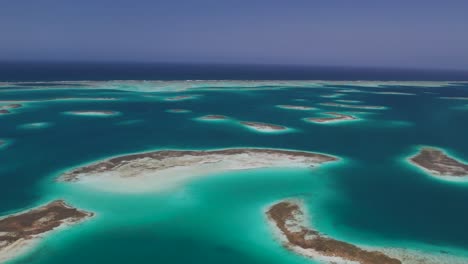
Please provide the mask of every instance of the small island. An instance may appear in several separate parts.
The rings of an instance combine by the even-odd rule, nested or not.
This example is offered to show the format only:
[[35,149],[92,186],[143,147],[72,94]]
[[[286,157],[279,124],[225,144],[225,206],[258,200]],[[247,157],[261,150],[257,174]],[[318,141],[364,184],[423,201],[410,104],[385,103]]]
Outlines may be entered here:
[[0,263],[15,257],[19,254],[23,253],[29,249],[33,243],[47,233],[59,227],[68,226],[78,223],[93,216],[93,213],[79,210],[68,205],[63,200],[56,200],[46,205],[23,212],[5,217],[0,219]]
[[163,100],[170,101],[180,101],[184,100],[195,99],[196,97],[197,96],[189,95],[180,95],[178,96],[168,97]]
[[333,116],[333,117],[313,118],[305,118],[304,120],[308,122],[319,123],[329,123],[345,121],[357,120],[358,118],[354,116],[350,115],[333,112],[327,112],[324,114]]
[[348,263],[371,264],[401,264],[402,262],[383,253],[378,251],[372,251],[363,249],[355,245],[328,237],[309,227],[304,220],[306,217],[300,202],[288,200],[279,202],[268,208],[266,214],[272,225],[281,235],[281,239],[285,248],[296,253],[319,261],[323,261],[327,263]]
[[387,91],[385,92],[372,92],[373,94],[388,95],[405,95],[412,96],[417,95],[413,93],[399,92],[395,92]]
[[0,108],[7,109],[15,109],[20,108],[23,106],[20,104],[10,104],[3,106]]
[[282,109],[295,110],[306,111],[310,110],[314,110],[317,108],[307,106],[293,105],[277,105],[275,106]]
[[14,109],[21,108],[22,106],[21,104],[13,103],[14,104],[9,104],[0,106],[0,114],[9,114],[12,112],[9,110]]
[[204,115],[206,116],[202,116],[198,118],[199,120],[210,121],[221,121],[229,119],[227,116],[221,115]]
[[175,186],[190,179],[211,174],[229,171],[275,167],[284,168],[311,168],[327,162],[337,161],[339,158],[329,155],[310,152],[292,150],[249,148],[233,148],[231,149],[207,150],[164,150],[120,156],[100,161],[68,171],[58,177],[57,181],[81,183],[97,188],[120,192],[140,192],[164,190]]
[[382,110],[387,108],[384,106],[380,106],[362,105],[356,105],[342,104],[330,102],[325,102],[327,103],[320,103],[321,105],[328,106],[346,108],[350,108],[363,109]]
[[414,156],[409,158],[409,162],[414,165],[428,172],[433,175],[437,176],[446,177],[464,177],[468,176],[468,164],[464,163],[453,158],[449,156],[443,151],[439,149],[431,147],[424,147],[420,149],[418,154]]
[[37,129],[46,128],[52,126],[52,123],[48,122],[37,122],[33,123],[29,123],[18,126],[18,128],[23,129]]
[[338,99],[334,101],[338,102],[345,103],[354,103],[352,104],[358,103],[362,103],[362,101],[356,100],[352,100],[340,99]]
[[120,113],[116,111],[102,110],[81,110],[77,111],[69,111],[64,113],[71,115],[84,116],[94,116],[98,117],[102,116],[103,117],[110,116],[114,116],[119,114]]
[[166,111],[166,112],[171,113],[189,113],[192,111],[185,109],[169,109],[167,110]]
[[336,90],[336,92],[341,93],[362,93],[363,91],[356,89],[342,89],[340,90]]
[[320,95],[320,97],[325,98],[335,98],[340,97],[345,95],[341,93],[335,93],[333,94],[328,94]]
[[284,126],[266,123],[259,122],[243,121],[238,122],[242,125],[246,126],[248,128],[253,129],[259,132],[279,132],[286,131],[288,128]]

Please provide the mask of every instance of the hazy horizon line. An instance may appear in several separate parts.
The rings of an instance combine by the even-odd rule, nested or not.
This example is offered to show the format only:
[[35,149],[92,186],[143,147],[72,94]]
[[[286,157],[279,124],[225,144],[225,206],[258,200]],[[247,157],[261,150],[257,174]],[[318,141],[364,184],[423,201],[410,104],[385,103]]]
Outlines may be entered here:
[[148,61],[126,60],[0,60],[0,64],[91,64],[109,64],[122,65],[126,64],[133,65],[149,65],[198,66],[247,66],[270,67],[287,67],[310,68],[351,69],[372,70],[393,70],[426,71],[464,72],[468,73],[468,68],[448,68],[442,67],[438,68],[432,67],[415,67],[405,66],[401,67],[393,66],[371,65],[324,65],[300,63],[263,63],[241,62],[202,62],[182,61],[178,62],[168,61]]

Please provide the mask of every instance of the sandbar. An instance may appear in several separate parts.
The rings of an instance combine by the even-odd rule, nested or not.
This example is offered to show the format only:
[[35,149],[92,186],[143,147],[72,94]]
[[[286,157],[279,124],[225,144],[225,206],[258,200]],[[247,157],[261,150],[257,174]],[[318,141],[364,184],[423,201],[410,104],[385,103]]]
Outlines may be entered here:
[[13,103],[15,104],[10,104],[2,106],[1,108],[4,109],[14,109],[22,107],[22,106],[23,105],[19,104]]
[[273,124],[261,122],[245,121],[240,121],[230,117],[222,115],[206,115],[194,119],[194,120],[203,121],[222,123],[219,121],[228,122],[228,121],[234,124],[239,125],[248,129],[252,131],[263,133],[273,133],[271,134],[289,132],[293,131],[293,129],[280,125]]
[[9,114],[12,112],[9,110],[14,109],[21,108],[22,106],[21,104],[15,103],[10,103],[12,104],[2,105],[0,107],[0,114]]
[[5,217],[0,219],[0,263],[15,257],[29,249],[31,245],[47,233],[62,226],[69,226],[80,222],[93,216],[93,213],[79,210],[68,205],[63,200],[57,200],[45,205],[23,212]]
[[275,106],[282,109],[295,110],[307,111],[310,110],[315,110],[316,108],[308,106],[292,105],[277,105]]
[[354,103],[352,104],[357,103],[362,103],[362,101],[356,100],[348,100],[342,99],[339,99],[335,100],[336,102],[347,103]]
[[320,97],[325,98],[335,98],[340,97],[345,95],[341,93],[336,93],[334,94],[330,94],[320,95]]
[[193,95],[180,95],[178,96],[168,97],[163,100],[170,101],[180,101],[194,99],[197,97]]
[[18,128],[25,129],[37,129],[46,128],[52,126],[52,123],[48,122],[35,122],[33,123],[29,123],[20,125]]
[[445,99],[460,100],[468,100],[468,97],[439,97],[439,99]]
[[144,122],[144,120],[138,119],[133,119],[131,120],[127,120],[121,121],[116,123],[116,125],[126,126],[130,125],[139,124]]
[[246,126],[246,127],[254,130],[260,132],[279,132],[288,130],[288,128],[284,126],[274,124],[259,122],[243,121],[238,122],[242,125]]
[[356,89],[340,89],[342,90],[338,90],[335,92],[342,93],[362,93],[363,91]]
[[374,94],[389,95],[403,95],[412,96],[417,95],[413,93],[399,92],[385,91],[383,92],[370,92]]
[[311,228],[307,227],[304,210],[298,201],[286,200],[275,204],[268,208],[266,214],[269,220],[278,232],[280,232],[282,241],[285,248],[298,254],[306,256],[316,260],[323,261],[327,263],[349,263],[372,264],[402,264],[400,260],[390,257],[379,251],[369,251],[352,244],[330,238]]
[[103,160],[66,171],[56,179],[62,182],[72,182],[76,184],[83,184],[98,189],[116,192],[146,192],[161,191],[173,188],[184,182],[197,177],[229,171],[277,167],[282,168],[311,168],[327,162],[337,161],[338,157],[319,153],[292,150],[249,148],[232,148],[228,149],[206,150],[163,150],[120,156]]
[[110,116],[114,116],[119,114],[120,113],[116,111],[102,110],[82,110],[78,111],[69,111],[64,113],[71,115],[84,116],[94,116],[98,117],[103,116],[101,117]]
[[167,110],[166,111],[166,112],[173,113],[189,113],[192,111],[185,109],[169,109]]
[[363,109],[382,110],[386,109],[386,107],[384,106],[380,106],[362,105],[358,105],[340,104],[331,102],[328,102],[324,103],[320,103],[321,105],[328,106],[346,108],[350,108]]
[[229,118],[229,117],[222,115],[204,115],[206,116],[202,116],[198,118],[199,120],[210,121],[219,121],[228,120]]
[[333,112],[327,112],[323,114],[334,116],[333,117],[313,118],[305,118],[305,121],[316,123],[328,123],[346,121],[357,120],[358,118],[354,116],[350,115]]
[[435,176],[446,177],[464,177],[468,176],[468,164],[450,157],[447,153],[440,149],[432,147],[424,147],[420,149],[419,153],[413,156],[408,159],[410,163],[426,171]]

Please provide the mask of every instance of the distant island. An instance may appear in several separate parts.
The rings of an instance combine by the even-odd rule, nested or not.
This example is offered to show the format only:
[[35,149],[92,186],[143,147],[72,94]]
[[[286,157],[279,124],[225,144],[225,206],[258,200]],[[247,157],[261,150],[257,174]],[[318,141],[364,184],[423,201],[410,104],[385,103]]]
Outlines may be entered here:
[[0,114],[8,114],[12,112],[9,110],[14,109],[21,108],[22,106],[22,104],[18,104],[14,103],[15,104],[9,104],[1,106],[0,107]]
[[240,121],[239,123],[249,128],[256,130],[260,132],[274,132],[283,131],[287,130],[287,127],[279,125],[272,124],[260,122],[244,121]]
[[274,124],[261,122],[247,121],[241,121],[227,116],[215,114],[209,114],[211,115],[206,115],[193,119],[200,121],[231,121],[231,124],[239,125],[248,129],[252,131],[263,133],[267,133],[288,132],[293,130],[285,126]]
[[196,97],[197,96],[189,95],[178,95],[180,96],[168,97],[164,99],[167,101],[180,101],[184,100],[195,99]]
[[468,97],[440,97],[438,98],[442,99],[457,100],[468,100]]
[[320,103],[321,105],[328,106],[346,108],[351,108],[362,109],[381,110],[386,109],[386,107],[384,106],[378,106],[366,105],[362,105],[352,104],[354,105],[346,104],[342,104],[330,102],[325,102],[327,103]]
[[63,200],[56,200],[46,205],[23,212],[5,217],[0,220],[0,263],[15,257],[30,248],[31,244],[47,233],[55,229],[63,226],[67,226],[78,223],[93,216],[93,213],[79,210],[68,205]]
[[173,113],[189,113],[192,111],[185,109],[169,109],[167,110],[166,111],[166,112]]
[[28,123],[21,125],[18,126],[18,128],[23,129],[38,129],[45,128],[49,127],[53,125],[51,122],[35,122],[33,123]]
[[225,120],[230,119],[226,116],[222,115],[206,115],[198,118],[201,120]]
[[334,94],[325,94],[320,96],[320,97],[325,98],[335,98],[340,97],[345,95],[341,93],[336,93]]
[[424,147],[420,149],[418,154],[414,156],[409,158],[409,162],[414,165],[428,172],[433,175],[444,177],[464,177],[468,176],[468,165],[449,156],[442,150],[436,148],[430,147]]
[[80,110],[76,111],[71,111],[65,112],[66,114],[82,116],[111,116],[118,115],[119,113],[119,112],[107,110]]
[[329,112],[325,113],[325,114],[333,116],[333,117],[313,118],[305,118],[306,121],[316,123],[329,123],[341,121],[357,120],[357,118],[355,116],[344,114],[333,112]]
[[308,106],[294,105],[276,105],[276,107],[284,109],[294,110],[298,110],[305,111],[312,110],[316,109],[316,108]]
[[362,103],[362,101],[356,100],[339,99],[338,99],[334,101],[337,101],[335,102],[348,103],[354,103],[352,104],[358,103]]

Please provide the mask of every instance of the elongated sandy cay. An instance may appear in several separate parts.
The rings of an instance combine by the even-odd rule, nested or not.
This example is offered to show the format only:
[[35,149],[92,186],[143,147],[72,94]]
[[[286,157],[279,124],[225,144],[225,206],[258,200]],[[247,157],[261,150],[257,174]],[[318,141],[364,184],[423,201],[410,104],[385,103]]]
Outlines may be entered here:
[[285,248],[295,253],[323,263],[334,264],[443,264],[458,264],[467,263],[467,259],[463,257],[437,252],[424,252],[405,248],[383,247],[371,247],[364,245],[357,245],[347,242],[338,240],[328,236],[313,228],[309,223],[310,217],[306,212],[305,206],[302,201],[295,199],[288,199],[276,203],[270,206],[265,212],[268,219],[275,232]]
[[57,228],[78,223],[92,216],[93,213],[82,211],[67,205],[63,200],[56,200],[46,205],[0,219],[0,263],[16,257],[29,249],[40,238],[49,232]]
[[359,119],[352,115],[339,113],[333,112],[326,112],[325,115],[329,115],[333,117],[324,117],[306,118],[304,119],[308,122],[319,123],[332,123],[346,121],[356,120]]
[[399,260],[388,256],[378,251],[368,251],[351,244],[333,239],[325,236],[317,231],[306,226],[304,212],[299,202],[287,200],[275,204],[268,209],[266,213],[269,219],[284,237],[284,246],[288,249],[299,254],[307,256],[314,259],[328,263],[345,263],[378,264],[398,264],[403,263]]
[[299,151],[275,149],[243,148],[233,148],[231,149],[207,150],[164,150],[121,156],[104,160],[68,171],[59,176],[58,180],[63,181],[90,184],[99,189],[104,189],[112,191],[125,192],[155,191],[169,188],[194,177],[227,171],[275,167],[299,167],[303,168],[314,167],[320,164],[338,160],[337,157],[318,153]]

